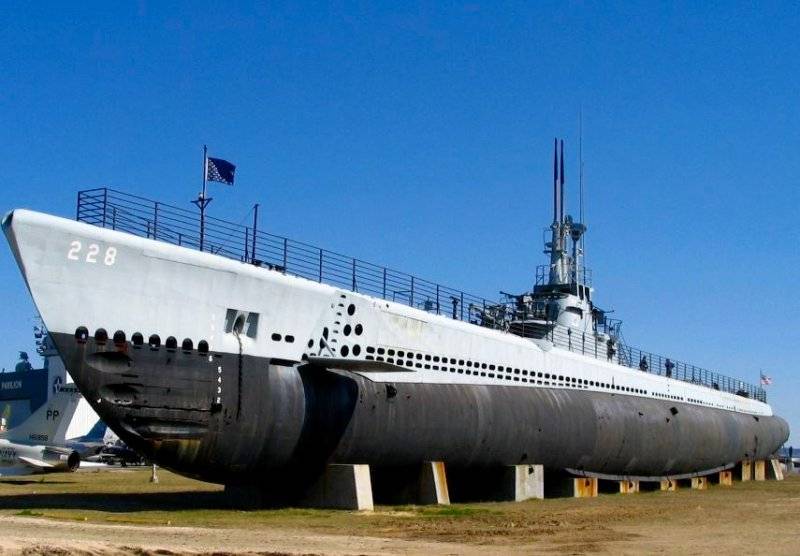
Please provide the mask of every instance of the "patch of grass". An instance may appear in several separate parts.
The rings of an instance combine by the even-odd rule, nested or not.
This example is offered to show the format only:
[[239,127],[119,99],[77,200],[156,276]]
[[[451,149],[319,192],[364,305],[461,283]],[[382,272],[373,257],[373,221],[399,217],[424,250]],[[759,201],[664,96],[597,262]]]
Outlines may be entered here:
[[426,517],[470,517],[481,514],[489,514],[493,513],[491,509],[466,506],[452,505],[450,506],[422,506],[417,509],[417,514]]
[[14,514],[14,515],[20,516],[33,517],[40,517],[44,516],[44,514],[40,512],[35,512],[29,509],[25,509]]

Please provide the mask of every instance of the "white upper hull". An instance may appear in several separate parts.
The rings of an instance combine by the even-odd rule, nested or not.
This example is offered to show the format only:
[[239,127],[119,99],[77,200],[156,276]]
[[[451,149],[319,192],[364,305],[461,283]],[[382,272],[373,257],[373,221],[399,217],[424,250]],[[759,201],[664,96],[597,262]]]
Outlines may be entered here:
[[[374,359],[402,366],[404,370],[361,373],[374,381],[394,382],[511,385],[523,388],[569,388],[667,400],[756,415],[773,415],[767,403],[699,385],[646,373],[532,340],[433,314],[424,311],[206,253],[27,210],[16,210],[6,218],[5,229],[38,309],[50,332],[71,334],[81,325],[93,330],[103,327],[111,337],[116,330],[158,335],[163,343],[168,336],[176,337],[179,345],[184,338],[208,341],[211,351],[237,353],[241,348],[236,336],[225,329],[226,315],[230,309],[259,315],[256,338],[241,335],[242,351],[249,355],[295,361],[312,355],[350,360]],[[330,349],[319,346],[326,328]]]

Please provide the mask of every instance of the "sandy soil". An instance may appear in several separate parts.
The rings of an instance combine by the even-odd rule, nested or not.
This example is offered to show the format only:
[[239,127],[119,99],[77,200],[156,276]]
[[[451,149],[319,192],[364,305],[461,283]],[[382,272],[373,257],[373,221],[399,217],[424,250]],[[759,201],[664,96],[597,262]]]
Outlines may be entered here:
[[655,553],[676,554],[741,553],[800,554],[800,478],[792,477],[783,482],[737,483],[732,487],[713,487],[707,491],[652,492],[633,495],[606,494],[594,499],[563,499],[509,503],[466,504],[447,507],[381,507],[372,513],[296,509],[245,511],[227,508],[218,487],[161,472],[161,485],[147,484],[147,473],[143,471],[89,473],[0,480],[0,554],[241,554],[520,554],[624,554]]

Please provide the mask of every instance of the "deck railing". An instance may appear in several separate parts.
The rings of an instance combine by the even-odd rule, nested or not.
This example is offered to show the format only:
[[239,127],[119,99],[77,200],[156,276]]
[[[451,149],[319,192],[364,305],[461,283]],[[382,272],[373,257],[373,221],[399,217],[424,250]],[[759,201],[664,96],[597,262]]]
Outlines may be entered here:
[[624,366],[642,371],[731,393],[748,398],[752,398],[766,403],[766,393],[763,388],[726,375],[684,362],[641,350],[624,344],[614,343],[609,347],[607,343],[598,343],[594,334],[586,333],[559,325],[554,327],[547,337],[553,344],[573,352],[591,356],[598,359],[609,360]]
[[[258,230],[248,226],[229,222],[205,215],[204,251],[335,286],[401,303],[433,313],[446,315],[459,320],[469,320],[478,311],[493,303],[480,297],[411,275],[307,244]],[[178,245],[200,249],[199,215],[197,210],[185,209],[105,188],[100,188],[78,192],[77,220],[84,222]]]
[[[505,304],[496,302],[411,275],[307,244],[206,215],[205,220],[203,250],[211,253],[372,296],[401,303],[430,312],[479,325],[506,330],[508,324],[496,318],[497,308]],[[107,188],[79,191],[76,215],[78,221],[195,249],[200,249],[199,211],[174,206]],[[710,387],[766,401],[763,389],[717,373],[676,361],[672,378],[703,384]],[[643,354],[649,359],[649,372],[665,373],[666,358],[626,346],[620,346],[616,362],[636,369]],[[556,345],[581,352],[573,334],[556,330],[551,339]],[[584,351],[586,355],[605,358],[606,352]]]

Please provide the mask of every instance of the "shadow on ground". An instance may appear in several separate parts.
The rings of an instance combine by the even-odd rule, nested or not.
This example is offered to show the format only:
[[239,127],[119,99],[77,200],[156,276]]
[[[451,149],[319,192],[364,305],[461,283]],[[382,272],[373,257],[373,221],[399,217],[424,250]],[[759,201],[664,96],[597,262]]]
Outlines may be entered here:
[[164,511],[215,509],[229,509],[233,506],[223,492],[205,492],[187,491],[185,492],[157,493],[135,493],[115,494],[96,493],[80,494],[74,493],[5,495],[0,498],[0,510],[26,510],[59,509],[92,510],[109,512]]
[[[6,479],[5,479],[0,479],[0,484],[5,484],[14,486],[23,485],[42,484],[41,479],[33,480]],[[70,481],[58,481],[48,480],[46,484],[48,485],[59,484],[74,484]]]

